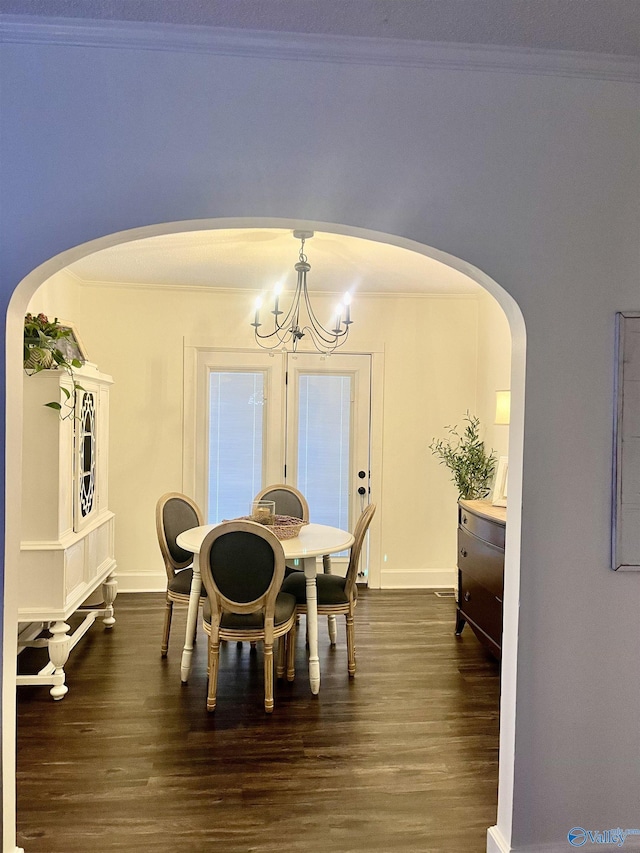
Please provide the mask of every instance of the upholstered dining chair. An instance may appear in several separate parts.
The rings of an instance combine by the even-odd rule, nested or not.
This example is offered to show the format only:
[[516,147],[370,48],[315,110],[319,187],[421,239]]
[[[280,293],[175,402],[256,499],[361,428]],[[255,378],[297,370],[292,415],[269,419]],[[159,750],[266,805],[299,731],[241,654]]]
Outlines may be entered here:
[[[370,504],[363,511],[356,525],[346,576],[342,577],[325,573],[316,575],[318,609],[318,615],[334,616],[342,614],[346,615],[346,632],[349,676],[354,676],[356,671],[354,613],[357,602],[357,574],[362,548],[366,534],[376,509],[376,504]],[[289,575],[283,582],[282,591],[295,596],[298,613],[306,613],[306,579],[304,574],[295,572]],[[290,645],[294,644],[295,636],[293,633],[289,641]]]
[[[167,576],[166,605],[161,652],[163,658],[167,656],[174,603],[188,605],[193,571],[193,554],[179,547],[176,541],[178,535],[188,529],[204,525],[202,513],[194,501],[185,495],[177,492],[171,492],[163,495],[156,504],[156,528],[160,548],[165,565]],[[206,597],[206,591],[202,589],[200,602]]]
[[207,711],[212,711],[216,708],[220,641],[262,641],[264,645],[264,703],[266,712],[271,713],[274,707],[273,659],[274,641],[279,638],[277,675],[281,678],[285,670],[285,647],[287,675],[293,681],[295,648],[294,642],[285,643],[296,619],[296,600],[294,596],[280,591],[284,576],[285,562],[282,545],[272,531],[260,524],[243,519],[221,523],[207,534],[200,551],[200,565],[203,583],[208,595],[203,607],[204,630],[209,635]]
[[[286,515],[295,518],[299,518],[306,522],[309,522],[309,507],[305,497],[299,490],[292,486],[285,484],[274,484],[264,488],[255,496],[254,501],[263,500],[271,500],[275,502],[275,514]],[[323,559],[324,570],[329,573],[331,569],[330,555],[326,555]],[[301,570],[290,563],[285,566],[285,576],[292,571]]]
[[309,521],[309,509],[308,504],[304,496],[299,490],[292,486],[284,484],[276,484],[265,487],[255,496],[254,501],[263,500],[271,500],[275,502],[275,510],[276,514],[287,515],[295,518],[299,518],[307,522]]

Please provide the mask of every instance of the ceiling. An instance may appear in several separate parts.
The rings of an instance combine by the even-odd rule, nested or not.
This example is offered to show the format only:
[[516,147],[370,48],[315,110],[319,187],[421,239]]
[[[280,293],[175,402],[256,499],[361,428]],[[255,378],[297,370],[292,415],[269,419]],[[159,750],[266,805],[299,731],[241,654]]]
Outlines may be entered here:
[[418,41],[500,46],[514,48],[579,51],[637,57],[640,53],[640,2],[636,0],[231,0],[61,0],[2,0],[2,12],[8,14],[179,24],[263,31],[401,39]]
[[[72,264],[68,269],[82,282],[144,285],[237,288],[261,291],[281,282],[286,290],[292,289],[296,279],[295,266],[301,244],[288,229],[221,229],[182,232],[146,238],[102,250]],[[435,260],[406,249],[350,236],[318,232],[304,244],[311,270],[308,276],[310,290],[337,293],[402,293],[463,294],[478,293],[481,288],[463,274]]]

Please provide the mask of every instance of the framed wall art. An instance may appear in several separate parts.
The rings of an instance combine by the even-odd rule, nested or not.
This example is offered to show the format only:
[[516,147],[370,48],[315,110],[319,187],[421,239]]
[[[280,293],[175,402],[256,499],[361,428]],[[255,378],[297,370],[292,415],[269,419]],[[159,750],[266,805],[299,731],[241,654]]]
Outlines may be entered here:
[[74,323],[64,320],[58,320],[59,326],[70,329],[70,336],[56,340],[56,346],[63,354],[68,362],[75,358],[84,363],[88,360],[86,350]]
[[616,316],[616,369],[614,423],[612,529],[612,568],[617,571],[640,571],[640,312],[619,312]]

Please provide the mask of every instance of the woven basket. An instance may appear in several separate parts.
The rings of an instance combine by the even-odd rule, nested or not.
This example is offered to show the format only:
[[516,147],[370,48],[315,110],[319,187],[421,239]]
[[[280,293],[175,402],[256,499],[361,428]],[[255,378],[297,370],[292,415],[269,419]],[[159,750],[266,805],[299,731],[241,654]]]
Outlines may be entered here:
[[[266,525],[276,536],[280,540],[291,539],[297,537],[302,527],[309,523],[298,518],[285,515],[275,515],[275,525]],[[251,516],[243,516],[238,520],[247,520],[252,521]]]
[[309,523],[298,518],[282,515],[276,515],[276,521],[273,530],[278,539],[282,540],[294,538],[298,536],[302,527]]

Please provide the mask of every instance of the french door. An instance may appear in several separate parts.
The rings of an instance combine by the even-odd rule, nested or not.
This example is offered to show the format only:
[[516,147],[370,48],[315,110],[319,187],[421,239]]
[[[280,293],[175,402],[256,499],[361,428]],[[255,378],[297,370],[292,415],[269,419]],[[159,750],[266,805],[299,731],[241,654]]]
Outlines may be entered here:
[[288,356],[285,457],[287,481],[299,488],[309,503],[311,521],[351,530],[367,500],[369,491],[370,423],[370,357],[366,355],[334,354],[330,356],[308,353],[296,353]]
[[264,485],[285,482],[300,488],[309,503],[311,521],[352,530],[369,494],[370,420],[370,359],[369,355],[299,353],[239,352],[204,350],[198,352],[196,408],[196,497],[209,523],[249,514],[252,498]]

